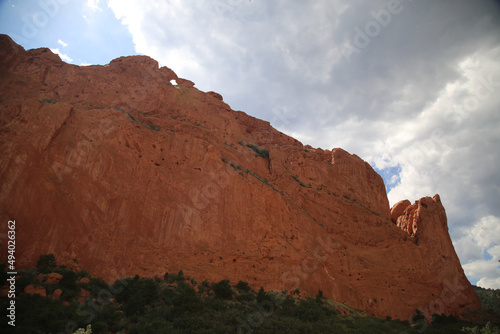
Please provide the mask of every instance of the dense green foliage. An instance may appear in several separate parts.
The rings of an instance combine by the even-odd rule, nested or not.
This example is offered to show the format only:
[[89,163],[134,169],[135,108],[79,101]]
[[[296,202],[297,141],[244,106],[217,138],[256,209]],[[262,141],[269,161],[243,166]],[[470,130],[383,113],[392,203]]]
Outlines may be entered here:
[[474,290],[478,296],[481,302],[482,306],[488,309],[490,309],[500,314],[500,290],[498,289],[487,289],[475,286],[473,286]]
[[500,334],[500,329],[497,327],[492,326],[490,322],[488,322],[485,326],[481,327],[477,326],[470,328],[464,328],[463,327],[462,332],[472,334]]
[[[266,291],[262,288],[256,291],[243,281],[233,284],[228,280],[212,283],[204,281],[198,285],[181,271],[177,274],[166,274],[162,277],[142,278],[138,276],[123,278],[110,285],[99,278],[89,277],[85,271],[74,272],[65,267],[57,266],[51,256],[43,256],[36,268],[20,272],[16,284],[33,284],[45,287],[48,297],[36,295],[18,294],[16,298],[16,327],[11,327],[3,320],[0,325],[0,333],[73,333],[79,329],[91,328],[92,333],[291,333],[458,333],[463,329],[468,333],[497,333],[495,327],[478,326],[452,317],[435,316],[433,324],[429,326],[422,319],[413,325],[404,322],[370,317],[360,311],[353,310],[346,313],[350,308],[324,298],[321,291],[313,298],[300,299],[297,295],[284,292]],[[49,268],[63,276],[59,283],[45,283],[41,273]],[[62,289],[61,299],[49,298],[55,289]],[[0,299],[0,307],[5,310],[9,299]],[[5,266],[1,266],[2,277],[5,277]],[[88,291],[88,296],[82,297],[82,290]],[[89,280],[80,281],[83,276]]]
[[57,266],[55,259],[55,256],[52,254],[49,254],[45,255],[41,255],[37,263],[36,267],[39,272],[44,273],[48,273],[54,270]]

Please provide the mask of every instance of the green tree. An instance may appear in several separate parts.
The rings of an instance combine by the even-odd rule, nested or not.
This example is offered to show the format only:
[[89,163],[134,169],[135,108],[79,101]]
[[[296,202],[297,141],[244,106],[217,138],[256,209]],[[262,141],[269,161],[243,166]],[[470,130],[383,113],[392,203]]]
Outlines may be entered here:
[[500,334],[500,329],[497,327],[492,326],[490,322],[488,322],[484,327],[480,328],[476,327],[478,326],[472,327],[468,327],[470,328],[465,327],[461,329],[461,332],[472,334]]
[[231,287],[229,283],[231,281],[227,280],[221,280],[221,281],[212,285],[212,289],[217,297],[222,299],[226,299],[227,300],[232,299],[233,293],[232,287]]
[[56,269],[57,265],[54,254],[45,254],[47,255],[42,255],[40,256],[36,266],[39,272],[44,273],[48,273],[52,272]]
[[265,291],[263,287],[261,287],[257,294],[256,299],[256,300],[258,303],[262,303],[264,301],[269,300],[269,297]]
[[173,308],[172,312],[176,315],[182,315],[188,313],[195,313],[201,310],[203,306],[202,302],[200,298],[192,287],[187,284],[183,282],[179,282],[178,287],[178,294],[172,300]]
[[250,285],[246,282],[240,280],[236,286],[237,291],[238,290],[247,292],[251,290],[251,289]]

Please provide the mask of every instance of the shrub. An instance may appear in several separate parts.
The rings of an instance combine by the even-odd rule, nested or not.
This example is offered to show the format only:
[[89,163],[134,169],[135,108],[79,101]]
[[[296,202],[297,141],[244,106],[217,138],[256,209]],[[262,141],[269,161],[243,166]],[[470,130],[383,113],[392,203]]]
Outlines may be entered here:
[[209,292],[211,290],[211,286],[209,282],[206,280],[205,280],[200,284],[198,286],[198,290],[200,293]]
[[305,321],[314,322],[318,321],[322,318],[327,315],[327,311],[312,298],[308,298],[300,301],[298,305],[294,308],[292,312],[295,317]]
[[16,290],[21,291],[23,291],[26,286],[33,283],[35,284],[39,283],[37,270],[32,268],[18,273],[20,277],[16,280]]
[[415,313],[414,313],[412,318],[413,322],[415,322],[425,320],[425,316],[424,315],[420,310],[416,310]]
[[253,292],[247,291],[249,292],[244,292],[237,295],[236,299],[240,302],[251,302],[255,300],[255,295]]
[[41,103],[49,103],[54,104],[58,102],[56,100],[48,99],[44,99],[39,101]]
[[184,273],[181,269],[176,276],[176,274],[170,274],[167,272],[165,273],[163,277],[166,283],[182,282],[185,281]]
[[110,288],[108,284],[101,278],[97,277],[91,277],[88,284],[84,284],[83,286],[93,294],[97,295],[101,290],[109,290]]
[[469,328],[463,327],[461,330],[461,332],[472,334],[500,334],[500,329],[497,327],[492,327],[490,322],[488,322],[484,327],[480,328],[477,327],[477,326]]
[[173,310],[172,310],[175,315],[181,315],[187,313],[194,313],[202,309],[203,305],[200,298],[192,287],[187,284],[183,282],[179,282],[178,287],[179,294],[175,296],[172,300]]
[[63,292],[62,291],[61,300],[70,301],[78,296],[80,291],[80,287],[76,283],[77,274],[69,269],[64,270],[59,272],[63,275],[58,284]]
[[247,282],[241,281],[240,280],[236,286],[237,289],[241,291],[250,291],[251,289],[250,285]]
[[227,300],[232,299],[233,293],[232,289],[229,283],[231,281],[227,280],[221,280],[221,281],[212,285],[212,289],[214,292],[216,297],[218,298],[225,299]]
[[258,303],[262,303],[264,301],[269,300],[269,296],[268,295],[265,291],[263,287],[261,287],[257,294],[256,299],[256,300]]
[[250,148],[254,151],[255,151],[257,155],[255,156],[260,156],[264,158],[269,158],[269,151],[265,149],[264,149],[252,144],[247,144],[246,146]]
[[323,293],[321,289],[320,290],[319,288],[318,293],[316,297],[316,302],[321,305],[322,305]]
[[54,254],[45,254],[47,255],[42,255],[40,256],[36,266],[39,272],[44,273],[44,274],[52,272],[56,269],[57,265]]

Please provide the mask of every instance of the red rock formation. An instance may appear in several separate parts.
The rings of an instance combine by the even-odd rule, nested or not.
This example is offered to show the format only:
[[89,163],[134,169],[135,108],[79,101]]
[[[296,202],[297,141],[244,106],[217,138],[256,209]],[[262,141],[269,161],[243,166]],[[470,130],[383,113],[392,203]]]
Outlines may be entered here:
[[46,297],[47,295],[46,290],[44,287],[40,286],[36,286],[32,284],[28,284],[24,289],[24,293],[27,294],[37,294],[43,297]]
[[407,207],[411,205],[411,202],[408,200],[402,200],[394,205],[391,209],[391,220],[393,223],[397,223],[397,220],[400,215],[401,217],[401,215]]
[[44,283],[49,284],[57,284],[62,279],[62,275],[57,273],[51,273],[49,274],[48,274],[44,282]]
[[[391,211],[398,227],[405,231],[420,249],[422,254],[433,254],[422,259],[421,264],[430,270],[434,270],[434,277],[430,280],[434,286],[441,286],[442,290],[439,295],[431,294],[434,299],[425,305],[426,301],[422,299],[420,308],[429,320],[434,313],[452,314],[463,311],[469,307],[471,302],[479,305],[478,298],[466,278],[449,236],[445,210],[438,194],[433,197],[425,197],[410,205],[409,201],[403,201],[396,204]],[[404,211],[398,213],[404,206]]]
[[[125,57],[114,60],[109,65],[81,67],[65,64],[47,49],[25,51],[5,35],[0,40],[0,219],[16,219],[17,264],[24,267],[34,266],[40,254],[54,253],[59,263],[71,266],[77,260],[82,269],[110,280],[129,275],[153,276],[181,270],[195,279],[246,281],[256,288],[283,290],[297,288],[312,296],[321,288],[325,296],[378,316],[406,319],[417,309],[455,314],[480,305],[463,272],[448,235],[445,212],[438,199],[425,198],[399,212],[390,210],[382,179],[367,163],[341,149],[325,150],[308,147],[271,127],[269,123],[232,110],[218,94],[200,92],[194,85],[148,57]],[[0,233],[5,233],[6,224],[1,224]],[[390,219],[397,219],[400,229]]]
[[53,292],[52,297],[54,299],[60,299],[60,298],[62,294],[62,290],[58,288],[59,289],[55,289]]

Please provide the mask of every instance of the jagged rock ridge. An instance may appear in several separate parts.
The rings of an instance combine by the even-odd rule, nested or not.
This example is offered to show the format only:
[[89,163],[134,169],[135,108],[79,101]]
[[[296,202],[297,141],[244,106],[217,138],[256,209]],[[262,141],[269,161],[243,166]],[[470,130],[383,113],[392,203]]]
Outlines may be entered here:
[[449,237],[445,211],[438,196],[396,205],[391,212],[381,177],[363,160],[338,148],[331,150],[314,149],[272,128],[269,123],[232,110],[217,93],[198,91],[192,82],[178,77],[173,71],[144,56],[121,57],[104,66],[81,67],[64,63],[48,49],[25,50],[6,36],[0,36],[0,216],[2,220],[17,219],[17,265],[33,266],[40,254],[54,253],[58,261],[69,266],[77,266],[110,280],[129,275],[153,276],[181,270],[196,279],[246,281],[255,288],[300,290],[314,296],[320,288],[325,296],[380,317],[387,316],[407,320],[416,309],[431,313],[459,314],[463,310],[479,307],[479,301],[464,274]]

